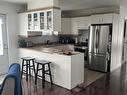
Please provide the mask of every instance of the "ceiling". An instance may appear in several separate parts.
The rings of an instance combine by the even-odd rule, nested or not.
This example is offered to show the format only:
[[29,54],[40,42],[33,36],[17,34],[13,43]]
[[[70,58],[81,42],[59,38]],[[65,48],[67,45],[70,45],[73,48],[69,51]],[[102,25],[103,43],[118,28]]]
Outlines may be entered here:
[[[126,4],[127,6],[127,0],[60,0],[60,6],[62,10],[69,10],[80,9],[89,8],[100,7],[115,6],[125,5]],[[17,3],[27,3],[31,1],[34,1],[32,0],[3,0],[1,1],[5,1]]]
[[114,6],[118,6],[122,5],[127,4],[127,0],[60,0],[60,5],[62,8],[62,9],[66,10],[70,9],[68,10],[79,9],[88,8],[101,7]]

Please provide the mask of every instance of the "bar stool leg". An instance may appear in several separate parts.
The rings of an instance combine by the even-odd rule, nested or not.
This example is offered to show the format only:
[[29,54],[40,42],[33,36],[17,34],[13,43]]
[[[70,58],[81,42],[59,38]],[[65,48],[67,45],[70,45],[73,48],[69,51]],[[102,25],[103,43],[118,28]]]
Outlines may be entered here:
[[24,67],[24,60],[22,60],[22,65],[21,76],[22,79],[23,73],[24,68],[23,70]]
[[45,85],[45,65],[42,65],[42,86],[44,89]]
[[50,64],[48,64],[49,72],[50,80],[51,84],[53,84],[52,80],[52,76],[51,71]]
[[26,81],[28,81],[28,61],[26,61]]
[[30,60],[28,61],[29,63],[29,74],[31,77],[31,67]]
[[37,83],[37,79],[39,67],[39,64],[37,64],[37,70],[35,74],[35,86]]
[[33,69],[35,77],[36,76],[35,65],[34,59],[33,61],[32,59],[33,65]]

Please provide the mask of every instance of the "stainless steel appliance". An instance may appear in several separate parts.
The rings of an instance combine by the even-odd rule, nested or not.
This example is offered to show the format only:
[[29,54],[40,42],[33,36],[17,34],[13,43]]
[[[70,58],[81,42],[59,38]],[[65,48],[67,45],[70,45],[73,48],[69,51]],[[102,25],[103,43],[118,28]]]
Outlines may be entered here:
[[89,42],[89,47],[88,51],[89,57],[88,56],[89,63],[89,67],[90,69],[99,71],[106,72],[110,71],[110,63],[111,47],[112,26],[111,24],[107,24],[101,25],[103,24],[98,25],[94,24],[95,25],[91,25],[90,29]]
[[125,19],[124,26],[124,31],[123,40],[123,44],[122,49],[123,47],[122,52],[122,64],[125,63],[127,63],[127,19]]

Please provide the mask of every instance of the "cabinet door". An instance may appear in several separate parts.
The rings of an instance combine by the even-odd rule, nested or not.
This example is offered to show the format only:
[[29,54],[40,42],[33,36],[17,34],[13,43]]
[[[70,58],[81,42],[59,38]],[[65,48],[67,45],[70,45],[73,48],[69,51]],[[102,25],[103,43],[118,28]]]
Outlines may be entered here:
[[113,17],[112,19],[113,15],[111,14],[102,14],[98,15],[92,15],[91,18],[91,23],[94,24],[101,24],[112,23],[112,21]]
[[32,30],[32,14],[28,14],[27,17],[28,15],[28,30]]
[[77,25],[77,29],[89,29],[90,21],[90,17],[78,17],[76,18],[77,22],[76,20]]
[[83,28],[84,26],[84,21],[83,17],[78,17],[76,18],[76,22],[77,26],[76,24],[77,28]]
[[53,28],[52,25],[52,11],[47,11],[47,29],[49,29],[49,30]]
[[113,14],[102,14],[101,16],[102,20],[102,23],[112,23],[113,21]]
[[40,12],[39,14],[40,24],[40,30],[44,30],[45,26],[45,21],[44,16],[45,18],[45,13],[44,12]]
[[27,36],[28,24],[28,16],[27,15],[29,14],[25,13],[20,13],[19,16],[19,35],[26,36]]
[[91,18],[91,23],[94,24],[101,24],[112,23],[112,14],[102,14],[98,15],[92,15]]
[[99,16],[101,15],[92,15],[91,18],[91,24],[100,24],[101,23],[101,19],[103,19]]
[[39,30],[39,24],[38,21],[39,23],[38,17],[38,13],[33,13],[33,30]]
[[62,18],[61,21],[61,34],[71,34],[71,22],[70,18]]
[[71,32],[72,34],[76,34],[77,35],[78,34],[77,25],[77,18],[71,18]]

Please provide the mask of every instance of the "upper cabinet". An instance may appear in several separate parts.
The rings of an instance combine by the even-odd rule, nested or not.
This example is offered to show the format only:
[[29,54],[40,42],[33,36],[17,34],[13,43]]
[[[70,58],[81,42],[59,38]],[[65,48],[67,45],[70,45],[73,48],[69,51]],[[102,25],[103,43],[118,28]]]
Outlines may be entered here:
[[88,16],[84,17],[79,17],[75,18],[76,22],[76,25],[78,29],[89,29],[90,23],[90,17]]
[[[35,32],[42,32],[42,35],[49,35],[53,33],[53,31],[56,31],[61,32],[61,11],[58,9],[50,9],[48,10],[36,11],[21,13],[19,15],[19,20],[20,30],[19,34],[20,33],[19,35],[26,34],[28,34],[28,31]],[[26,36],[28,35],[23,35]],[[25,26],[25,30],[24,28]],[[22,33],[23,32],[25,33]]]
[[101,24],[112,23],[113,21],[113,14],[100,14],[96,15],[92,15],[91,18],[91,24]]
[[68,18],[62,18],[61,23],[61,34],[71,34],[78,35],[78,30],[81,29],[89,29],[90,23],[90,17],[88,16],[84,17],[80,17]]
[[61,30],[60,34],[72,34],[71,31],[71,18],[62,18],[61,21]]
[[89,29],[90,23],[90,16],[85,16],[87,17],[79,17],[71,18],[71,29],[72,33],[77,35],[78,34],[78,30],[85,30]]
[[[27,36],[28,26],[29,24],[29,29],[33,28],[32,27],[31,24],[32,26],[32,20],[31,23],[28,24],[28,18],[26,13],[20,13],[19,16],[19,35],[23,36]],[[30,26],[31,26],[31,27],[30,28]]]
[[61,33],[62,34],[71,34],[78,35],[78,31],[81,30],[86,30],[90,28],[88,27],[92,24],[106,24],[113,23],[113,20],[116,15],[115,13],[110,13],[106,14],[98,14],[89,16],[81,17],[66,18],[62,18],[61,25],[61,30],[62,28]]
[[48,30],[52,30],[53,32],[53,25],[52,27],[53,21],[53,11],[51,10],[47,10],[49,11],[43,11],[31,12],[27,14],[28,18],[28,31],[43,31],[46,30],[44,31]]

